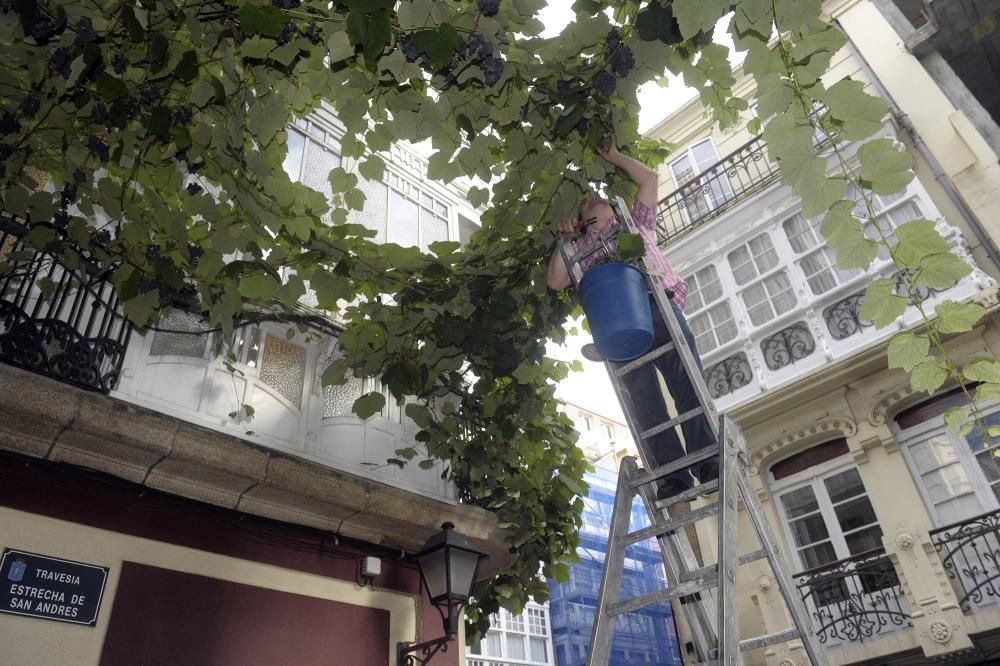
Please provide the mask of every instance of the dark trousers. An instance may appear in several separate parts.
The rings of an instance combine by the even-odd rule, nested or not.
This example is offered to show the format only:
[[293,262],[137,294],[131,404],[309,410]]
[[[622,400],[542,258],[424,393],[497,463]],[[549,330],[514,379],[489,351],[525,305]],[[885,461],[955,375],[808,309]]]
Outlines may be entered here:
[[[653,428],[673,417],[669,412],[655,370],[661,373],[677,410],[682,414],[700,406],[693,386],[683,369],[680,353],[673,351],[623,376],[623,380],[637,425],[643,431]],[[703,414],[682,423],[680,427],[683,433],[687,451],[682,444],[675,427],[646,439],[645,444],[657,465],[666,464],[715,443],[711,430]],[[650,301],[654,323],[654,349],[671,341],[671,336],[659,312],[659,308],[651,294]],[[671,305],[699,369],[703,370],[693,335],[680,308],[671,300]],[[691,486],[691,478],[686,470],[670,475]]]

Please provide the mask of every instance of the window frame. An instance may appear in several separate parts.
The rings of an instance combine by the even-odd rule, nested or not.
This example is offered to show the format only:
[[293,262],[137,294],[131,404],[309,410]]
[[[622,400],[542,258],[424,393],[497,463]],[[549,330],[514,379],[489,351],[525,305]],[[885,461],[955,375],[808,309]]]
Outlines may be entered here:
[[[721,158],[713,137],[710,135],[704,138],[694,141],[678,152],[675,158],[668,163],[668,168],[675,187],[675,191],[686,190],[692,183],[699,182],[702,176],[710,172],[699,165],[694,153],[696,147],[706,144],[710,147],[714,155],[713,161],[709,163],[709,167],[718,164]],[[721,177],[717,182],[726,184],[722,189],[722,201],[716,201],[715,187],[710,187],[710,192],[701,194],[698,199],[701,203],[698,207],[698,217],[705,215],[724,205],[735,198],[735,191],[730,180],[723,169],[720,173]],[[687,180],[681,180],[674,167],[687,158],[694,167],[693,175]],[[683,215],[690,221],[689,206],[684,206]]]
[[[977,456],[964,436],[960,436],[945,425],[943,413],[906,429],[901,428],[895,421],[895,417],[889,419],[892,432],[898,443],[911,476],[920,494],[926,509],[935,527],[942,527],[959,521],[953,519],[943,520],[938,511],[922,478],[926,472],[921,472],[916,463],[913,450],[918,444],[925,442],[937,435],[944,435],[951,443],[958,462],[972,485],[973,493],[979,504],[979,509],[960,519],[964,520],[986,512],[1000,510],[1000,502],[982,471],[977,460]],[[982,409],[985,417],[1000,413],[1000,401],[988,401]],[[918,405],[926,400],[921,400],[906,407]],[[941,469],[948,465],[941,465],[933,470]],[[907,408],[903,406],[896,414]]]
[[[837,457],[814,465],[776,481],[770,469],[768,471],[768,482],[781,525],[781,529],[789,548],[793,562],[799,572],[810,570],[815,567],[807,567],[800,555],[800,550],[819,544],[821,540],[800,548],[794,537],[791,527],[791,522],[781,496],[801,488],[810,487],[816,500],[818,509],[828,533],[828,540],[833,547],[837,562],[857,555],[852,555],[846,541],[846,535],[842,528],[835,512],[836,506],[855,500],[862,495],[856,495],[836,503],[832,501],[824,481],[852,469],[856,470],[864,487],[864,494],[872,508],[876,518],[876,522],[850,531],[851,534],[868,528],[873,524],[882,527],[877,508],[871,498],[863,476],[849,451]],[[815,442],[814,447],[824,442]]]
[[[386,188],[386,243],[399,243],[391,239],[393,224],[393,192],[414,205],[417,209],[416,230],[417,243],[406,247],[415,247],[426,253],[430,243],[425,243],[422,223],[426,214],[444,223],[446,232],[445,238],[436,240],[452,241],[457,239],[452,221],[456,214],[456,206],[440,196],[422,183],[416,183],[406,176],[393,170],[387,170],[382,181]],[[443,213],[438,211],[438,207],[443,207]]]
[[[771,232],[765,229],[729,249],[725,254],[725,259],[735,287],[734,295],[738,298],[741,307],[747,318],[748,325],[755,330],[764,328],[792,313],[800,306],[800,299],[795,290],[795,284],[790,273],[792,266],[784,261],[780,246],[776,245]],[[759,285],[763,289],[766,295],[766,301],[770,307],[773,315],[761,323],[754,323],[751,316],[751,307],[747,304],[744,294],[750,289]],[[789,284],[789,288],[781,293],[790,293],[794,301],[791,307],[782,312],[778,312],[774,304],[774,299],[764,281],[775,276],[783,272]],[[762,237],[766,237],[776,258],[775,264],[764,272],[759,270],[755,256],[750,248],[750,242]],[[730,259],[731,255],[741,249],[746,249],[756,275],[743,285],[738,282],[735,269]]]
[[[737,314],[729,301],[726,284],[718,267],[715,263],[708,263],[689,273],[684,279],[689,286],[689,294],[685,310],[685,316],[696,339],[696,344],[701,354],[710,354],[728,345],[740,337],[740,328]],[[712,313],[723,305],[727,310],[734,329],[734,335],[723,342],[717,332],[719,326],[714,320]],[[709,270],[713,271],[715,275],[714,283],[719,285],[719,296],[711,301],[706,301],[701,281],[697,275]],[[701,318],[706,318],[710,325],[706,330],[710,332],[715,344],[710,350],[697,343],[699,336],[695,330],[697,326],[695,322]],[[691,295],[693,291],[701,301],[701,307],[689,310],[687,308],[691,303]],[[695,290],[690,290],[691,284],[695,285]]]

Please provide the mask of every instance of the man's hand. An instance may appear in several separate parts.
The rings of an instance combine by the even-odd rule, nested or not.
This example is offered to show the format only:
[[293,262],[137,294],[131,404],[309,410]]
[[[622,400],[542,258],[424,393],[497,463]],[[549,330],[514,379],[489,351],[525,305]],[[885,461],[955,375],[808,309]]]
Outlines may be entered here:
[[584,220],[568,218],[559,224],[558,229],[559,233],[566,235],[574,235],[584,228],[585,224]]
[[618,149],[614,135],[608,135],[597,145],[597,151],[600,156],[612,163],[616,163],[615,158],[621,155]]

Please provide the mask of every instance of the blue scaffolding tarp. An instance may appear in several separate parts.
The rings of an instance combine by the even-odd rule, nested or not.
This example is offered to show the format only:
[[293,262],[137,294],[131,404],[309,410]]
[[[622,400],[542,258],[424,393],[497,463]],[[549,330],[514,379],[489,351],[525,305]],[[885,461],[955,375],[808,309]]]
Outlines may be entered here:
[[[598,465],[595,472],[584,477],[590,488],[584,512],[578,563],[571,565],[569,581],[561,584],[550,579],[550,614],[556,666],[581,666],[585,664],[596,608],[617,482],[617,470]],[[615,628],[610,666],[635,666],[645,664],[664,666],[682,666],[683,662],[670,603],[662,603],[619,617]],[[627,548],[621,595],[622,599],[665,588],[665,578],[658,543],[652,539]],[[636,498],[632,509],[631,530],[647,526],[649,522],[640,499]]]

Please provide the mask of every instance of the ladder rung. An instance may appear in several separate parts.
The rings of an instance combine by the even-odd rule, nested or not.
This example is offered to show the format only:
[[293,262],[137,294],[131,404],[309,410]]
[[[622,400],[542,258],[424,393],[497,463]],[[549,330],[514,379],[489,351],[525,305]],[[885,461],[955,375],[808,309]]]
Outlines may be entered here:
[[[717,575],[718,567],[717,563],[704,567],[680,574],[679,578],[679,582],[686,582],[690,580],[704,579],[707,575],[713,577]],[[750,563],[766,557],[766,552],[762,549],[738,556],[738,567]]]
[[682,502],[686,502],[696,498],[713,492],[718,489],[718,478],[704,483],[702,483],[688,490],[663,500],[657,500],[654,505],[660,509],[665,509]]
[[680,597],[692,595],[707,589],[712,586],[702,584],[696,581],[692,581],[636,597],[608,606],[607,611],[608,615],[612,617],[625,613],[637,610],[661,602],[667,602]]
[[740,642],[740,651],[746,651],[753,650],[788,641],[793,640],[800,637],[800,631],[794,627],[785,629],[781,631],[744,640]]
[[662,535],[676,530],[684,525],[698,521],[714,515],[720,511],[718,501],[713,503],[700,507],[671,520],[656,524],[627,534],[620,538],[619,545],[624,546],[630,545],[649,538]]
[[699,462],[718,454],[719,450],[718,446],[710,445],[676,460],[648,471],[642,472],[634,475],[629,482],[630,487],[634,489],[644,484],[649,483],[674,472],[686,469]]
[[673,342],[669,342],[615,369],[615,376],[621,377],[638,368],[673,350],[675,346]]
[[643,439],[647,439],[653,436],[691,419],[704,413],[703,407],[697,407],[641,433],[640,436]]

